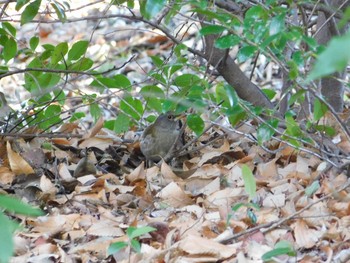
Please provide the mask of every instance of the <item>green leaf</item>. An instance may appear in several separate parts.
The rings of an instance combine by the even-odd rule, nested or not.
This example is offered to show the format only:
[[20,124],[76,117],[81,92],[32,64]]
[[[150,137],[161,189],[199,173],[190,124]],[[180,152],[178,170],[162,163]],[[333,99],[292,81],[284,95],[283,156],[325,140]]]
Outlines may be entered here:
[[[0,45],[2,46],[6,45],[6,41],[7,42],[9,38],[6,33],[1,33],[1,27],[0,29]],[[0,54],[1,56],[1,52]]]
[[7,41],[3,49],[2,53],[5,60],[7,62],[16,56],[17,52],[17,44],[15,40],[11,37],[7,40]]
[[144,12],[145,13],[141,12],[143,16],[147,19],[153,18],[154,17],[162,10],[165,5],[167,1],[165,0],[147,0],[145,5]]
[[89,69],[93,66],[93,62],[90,58],[82,57],[81,59],[71,64],[68,68],[71,70],[81,71],[85,71]]
[[246,46],[242,48],[238,51],[237,58],[237,60],[241,63],[252,57],[256,52],[257,51],[257,47],[253,46]]
[[30,43],[30,47],[34,52],[37,47],[39,43],[39,37],[35,36],[33,36],[30,40],[29,45]]
[[285,14],[284,13],[272,18],[271,21],[269,31],[270,36],[273,35],[277,34],[283,31],[285,27],[285,23],[284,18],[285,18]]
[[[56,124],[59,124],[61,121],[60,115],[61,113],[61,106],[57,105],[51,105],[44,110],[44,115],[43,119],[46,120],[40,123],[39,122],[39,127],[43,129],[46,129]],[[45,101],[51,99],[51,96],[46,99],[46,96],[45,96],[41,99]]]
[[51,2],[51,6],[53,7],[58,18],[61,22],[65,22],[67,19],[65,11],[58,2],[54,1],[55,2]]
[[262,92],[267,96],[269,100],[272,100],[275,96],[277,93],[275,90],[269,89],[262,89]]
[[238,104],[238,98],[237,94],[233,88],[229,85],[224,85],[224,87],[229,104],[230,107],[233,107]]
[[115,80],[117,84],[118,82],[118,87],[128,89],[126,88],[130,88],[131,84],[130,80],[124,75],[122,74],[118,74],[114,76],[114,80]]
[[129,129],[130,118],[126,115],[126,114],[120,113],[117,117],[113,124],[114,124],[114,126],[112,130],[118,134],[124,132],[128,131]]
[[140,92],[141,94],[144,98],[146,102],[147,107],[148,107],[157,111],[158,112],[160,112],[162,109],[162,103],[165,96],[164,93],[164,91],[157,86],[153,85],[150,85],[143,87]]
[[251,220],[252,224],[256,224],[257,222],[257,217],[254,211],[255,210],[249,209],[247,211],[247,215],[250,220]]
[[128,0],[127,3],[128,8],[133,9],[134,7],[134,0]]
[[122,100],[120,104],[120,109],[124,112],[128,114],[133,117],[134,120],[140,120],[141,117],[143,113],[143,105],[142,103],[139,99],[131,97],[132,96],[128,96]]
[[38,76],[37,80],[40,87],[40,88],[45,89],[55,86],[60,80],[60,74],[56,73],[43,73]]
[[219,34],[223,32],[226,28],[222,26],[216,25],[208,25],[210,26],[205,26],[201,28],[199,32],[200,34],[200,35],[204,36],[212,34]]
[[0,214],[0,226],[1,224],[0,231],[0,262],[9,262],[10,259],[13,254],[14,249],[13,238],[12,240],[13,228],[13,222],[6,217],[1,211]]
[[184,65],[182,64],[173,64],[175,65],[171,65],[170,68],[169,77],[171,76],[176,72],[184,67]]
[[128,243],[126,242],[114,242],[116,243],[112,243],[108,248],[107,253],[108,255],[112,255],[112,254],[116,253],[122,249],[128,246]]
[[133,238],[130,242],[131,247],[138,253],[142,252],[141,251],[141,245],[139,241],[134,239]]
[[314,101],[314,109],[313,116],[315,121],[318,121],[325,115],[328,110],[327,106],[318,99],[316,98]]
[[157,68],[161,68],[164,64],[164,60],[158,56],[151,56],[151,59],[153,63]]
[[266,261],[269,260],[270,260],[274,257],[281,255],[295,256],[296,254],[296,252],[291,243],[287,241],[283,240],[277,243],[276,244],[274,249],[264,254],[263,253],[262,260]]
[[237,45],[241,42],[241,39],[236,35],[234,35],[230,34],[216,39],[214,46],[217,48],[221,49],[225,49],[230,48]]
[[129,227],[127,230],[127,234],[129,238],[129,239],[133,239],[137,237],[139,237],[150,232],[155,231],[156,231],[156,229],[152,227],[146,226],[142,226],[144,227],[137,227],[139,228],[133,227]]
[[2,26],[11,36],[15,38],[16,36],[16,29],[13,25],[8,22],[4,22],[3,21]]
[[249,167],[245,164],[243,165],[242,166],[242,175],[244,182],[245,190],[249,196],[249,199],[252,200],[256,195],[256,182],[255,177],[254,177],[252,172]]
[[181,87],[189,87],[193,86],[199,82],[200,82],[201,79],[196,75],[190,74],[184,74],[175,78],[174,83],[174,85]]
[[163,75],[158,73],[153,72],[149,75],[156,80],[165,85],[167,84],[167,82]]
[[57,65],[59,61],[63,60],[64,57],[68,51],[68,46],[67,42],[63,42],[59,44],[55,47],[55,48],[52,54],[51,61],[51,65],[53,66]]
[[101,110],[98,104],[96,103],[92,103],[90,106],[90,112],[95,122],[100,118],[101,114]]
[[267,19],[268,17],[268,12],[261,6],[259,4],[248,9],[248,11],[246,13],[245,18],[254,19],[258,19],[262,18],[263,19]]
[[260,125],[258,128],[257,134],[258,142],[261,146],[262,143],[267,141],[271,139],[271,138],[275,133],[274,129],[272,129],[269,125],[268,126],[269,123],[272,127],[277,128],[278,124],[279,123],[277,119],[271,119],[273,120],[268,120],[267,122],[268,124],[265,124]]
[[299,102],[301,104],[305,99],[305,92],[307,91],[303,90],[299,90],[294,94],[292,94],[292,95],[288,101],[288,105],[290,106],[294,104],[295,102]]
[[239,105],[235,105],[235,106],[231,108],[226,111],[226,115],[227,115],[232,126],[234,126],[242,120],[246,118],[247,116],[247,114],[245,110]]
[[80,119],[85,117],[86,116],[85,113],[81,112],[75,112],[72,116],[69,121],[72,123],[73,122]]
[[252,208],[258,210],[259,212],[260,208],[256,203],[239,203],[235,205],[230,209],[235,212],[239,210],[239,208],[243,207],[243,206],[248,208]]
[[303,53],[300,51],[295,51],[292,56],[292,58],[295,63],[298,67],[302,67],[304,64],[304,60]]
[[110,88],[110,89],[115,88],[122,88],[126,89],[131,87],[131,83],[130,81],[125,75],[121,74],[118,74],[110,78],[103,77],[99,77],[94,80],[90,85],[97,87]]
[[31,206],[16,199],[5,195],[0,195],[0,207],[1,207],[7,211],[17,213],[15,214],[20,214],[30,216],[38,216],[43,215],[43,212],[39,209],[31,207]]
[[298,77],[299,73],[299,71],[296,63],[292,60],[291,60],[287,62],[287,64],[289,68],[289,78],[290,80],[294,80]]
[[72,61],[80,59],[86,52],[89,44],[89,42],[84,40],[82,40],[73,44],[73,45],[69,51],[68,54],[68,59]]
[[333,127],[325,125],[316,125],[315,128],[316,130],[327,134],[327,135],[332,137],[336,135],[337,132],[336,131]]
[[179,44],[175,46],[174,51],[175,54],[177,58],[181,58],[183,55],[182,56],[182,51],[188,50],[186,49],[189,48],[185,45],[183,44]]
[[287,134],[291,135],[295,137],[302,137],[303,134],[300,128],[298,123],[296,122],[291,114],[287,112],[285,116],[287,129],[286,130]]
[[309,186],[305,189],[305,194],[309,197],[311,197],[320,187],[319,181],[317,181],[319,180],[315,181]]
[[164,91],[160,88],[158,86],[152,85],[148,85],[143,87],[140,92],[145,99],[152,98],[164,98]]
[[332,38],[327,47],[318,57],[314,66],[314,67],[307,78],[307,81],[318,79],[318,78],[332,74],[332,73],[341,71],[345,69],[350,59],[350,52],[347,51],[350,45],[350,30],[348,33],[340,37],[336,37]]
[[198,137],[203,131],[205,126],[204,122],[201,117],[195,114],[191,114],[187,116],[187,124],[189,128],[195,132]]
[[22,13],[21,18],[21,25],[23,25],[33,20],[33,19],[37,14],[38,13],[41,2],[41,0],[36,0],[34,1],[28,5],[26,7]]
[[17,1],[16,5],[15,10],[18,11],[26,4],[31,0],[17,0]]

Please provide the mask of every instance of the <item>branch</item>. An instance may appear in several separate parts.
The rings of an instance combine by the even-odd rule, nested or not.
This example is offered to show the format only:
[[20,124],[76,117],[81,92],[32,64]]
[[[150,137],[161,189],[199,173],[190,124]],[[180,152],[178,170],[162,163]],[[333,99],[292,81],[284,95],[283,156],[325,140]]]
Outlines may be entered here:
[[57,73],[72,74],[85,75],[94,76],[106,74],[121,69],[131,61],[135,56],[134,54],[129,60],[125,62],[122,66],[118,67],[115,66],[110,69],[100,72],[88,72],[73,70],[62,70],[58,69],[38,68],[30,68],[22,69],[14,71],[11,71],[0,75],[0,79],[6,77],[17,74],[34,71],[35,72],[46,72]]

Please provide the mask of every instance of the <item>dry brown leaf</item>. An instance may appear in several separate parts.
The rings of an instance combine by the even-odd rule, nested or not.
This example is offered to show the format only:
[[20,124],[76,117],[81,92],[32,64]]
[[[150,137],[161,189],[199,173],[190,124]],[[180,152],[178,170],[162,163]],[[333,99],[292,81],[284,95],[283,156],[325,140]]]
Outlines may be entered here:
[[109,138],[102,138],[92,137],[84,140],[79,144],[79,148],[83,149],[86,148],[95,147],[101,150],[105,151],[109,146],[113,144],[113,140]]
[[162,162],[161,166],[161,170],[160,171],[163,177],[163,184],[167,184],[173,181],[178,182],[183,180],[177,176],[173,171],[171,167],[165,162]]
[[160,199],[168,205],[172,207],[176,207],[176,208],[185,206],[193,203],[192,199],[179,187],[177,183],[173,182],[172,182],[162,189],[157,195]]
[[257,169],[257,174],[258,178],[257,179],[264,181],[276,180],[278,177],[278,173],[276,163],[277,159],[276,158],[266,163],[262,163],[258,164]]
[[[68,169],[67,165],[64,163],[60,163],[58,166],[58,173],[62,180],[69,182],[70,181],[76,180],[71,174]],[[53,169],[55,170],[55,166]]]
[[285,204],[285,194],[269,194],[268,197],[267,195],[263,201],[263,206],[266,207],[275,207],[275,208],[279,207],[283,207]]
[[124,177],[130,182],[132,182],[139,179],[143,179],[143,181],[146,177],[144,166],[144,164],[143,162],[129,174]]
[[17,175],[23,174],[27,175],[35,173],[34,172],[33,168],[18,154],[12,150],[11,145],[9,141],[7,141],[6,149],[7,149],[9,163],[11,168],[12,172]]
[[294,229],[294,234],[296,241],[297,248],[304,248],[309,249],[315,246],[319,239],[322,235],[322,233],[323,232],[312,229],[311,230],[304,220],[300,219],[294,223],[290,226]]
[[228,173],[228,169],[225,168],[221,166],[214,164],[205,164],[196,170],[189,178],[195,178],[197,177],[205,179],[215,178]]
[[282,168],[278,168],[278,174],[283,178],[287,178],[288,176],[296,171],[296,167],[297,167],[296,163],[291,163],[286,166]]
[[9,168],[4,166],[0,166],[0,182],[3,184],[11,184],[16,176],[14,172],[12,172]]
[[125,233],[120,227],[119,229],[119,224],[115,222],[113,222],[104,218],[104,219],[97,222],[95,222],[87,229],[86,233],[90,235],[99,236],[108,236],[119,237],[125,235]]
[[202,262],[209,262],[207,261],[203,261],[203,255],[205,259],[207,257],[216,259],[217,261],[226,259],[232,256],[236,253],[236,248],[234,248],[229,245],[224,245],[214,241],[197,236],[190,235],[173,245],[177,248],[177,249],[184,252],[194,258],[198,257],[198,259],[202,259],[201,263]]
[[212,207],[214,208],[220,206],[231,206],[236,198],[244,194],[244,189],[242,188],[226,188],[224,189],[216,192],[212,194],[206,198],[205,203],[209,206],[207,207]]
[[201,195],[199,194],[209,195],[215,192],[220,190],[220,179],[219,177],[213,180],[211,179],[191,178],[187,180],[186,179],[185,190],[189,192],[194,196]]
[[59,133],[71,134],[72,133],[79,128],[79,125],[77,123],[67,122],[68,123],[63,123],[59,128],[54,131],[54,132]]
[[[247,246],[245,250],[246,256],[245,260],[251,260],[252,263],[255,262],[262,262],[261,259],[263,254],[272,250],[273,247],[267,246],[267,245],[252,241],[247,244]],[[242,261],[245,262],[247,261]]]
[[97,120],[97,121],[94,126],[90,129],[89,133],[84,136],[85,140],[87,138],[93,138],[102,128],[104,124],[104,120],[102,116]]

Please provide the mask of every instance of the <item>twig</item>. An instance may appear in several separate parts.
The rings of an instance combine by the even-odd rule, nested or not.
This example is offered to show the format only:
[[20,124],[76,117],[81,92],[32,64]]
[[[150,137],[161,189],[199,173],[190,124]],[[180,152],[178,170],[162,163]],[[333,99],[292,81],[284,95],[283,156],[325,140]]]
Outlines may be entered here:
[[83,75],[96,76],[106,74],[121,69],[131,61],[134,59],[135,55],[132,55],[128,60],[119,67],[115,66],[107,70],[100,72],[88,72],[73,70],[61,70],[57,69],[39,68],[32,68],[20,69],[15,71],[11,71],[0,75],[0,79],[6,77],[16,74],[24,73],[33,71],[36,72],[48,72],[55,73],[74,74]]
[[[237,234],[235,234],[226,239],[221,241],[221,242],[225,243],[236,239],[240,237],[257,231],[261,229],[261,233],[266,233],[280,226],[287,221],[290,220],[294,219],[302,213],[316,204],[330,198],[334,195],[334,193],[330,193],[313,202],[307,205],[303,208],[287,217],[268,223],[259,225],[255,227],[246,230]],[[348,187],[350,186],[350,181],[348,181],[345,185],[336,191],[336,193],[338,193],[344,190]],[[267,229],[262,229],[265,228]]]

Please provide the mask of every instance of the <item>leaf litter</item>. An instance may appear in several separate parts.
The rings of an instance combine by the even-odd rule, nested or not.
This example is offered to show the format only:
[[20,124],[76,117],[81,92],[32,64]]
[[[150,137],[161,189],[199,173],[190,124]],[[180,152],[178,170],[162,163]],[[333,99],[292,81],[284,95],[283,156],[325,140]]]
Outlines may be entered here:
[[[27,140],[8,138],[0,140],[0,170],[1,192],[15,195],[30,204],[40,206],[47,214],[38,218],[16,217],[25,228],[14,236],[16,250],[11,262],[217,262],[260,262],[263,254],[272,250],[279,241],[288,240],[297,252],[296,257],[278,256],[279,262],[316,262],[321,260],[327,262],[347,262],[350,258],[350,215],[348,174],[344,171],[327,169],[323,161],[313,155],[299,151],[283,143],[273,142],[270,146],[276,153],[275,155],[252,143],[244,136],[219,128],[215,131],[225,135],[218,145],[209,145],[194,153],[177,169],[166,163],[156,166],[146,167],[136,143],[123,144],[123,139],[135,138],[134,131],[129,131],[121,138],[102,128],[101,121],[87,132],[75,124],[63,124],[57,132],[71,134],[87,134],[82,138],[60,138],[44,139],[50,144],[50,148],[41,148],[37,138]],[[162,36],[155,37],[151,34],[144,34],[143,38],[131,35],[137,30],[129,31],[127,36],[116,42],[118,50],[112,50],[106,42],[107,34],[103,37],[95,37],[91,51],[95,62],[109,52],[120,53],[128,46],[136,47],[150,43],[161,43],[160,50],[169,50],[170,43]],[[114,242],[128,242],[127,229],[132,226],[153,226],[156,231],[140,237],[141,254],[134,253],[126,248],[110,256],[106,255],[109,245]],[[74,24],[73,33],[56,36],[62,31],[49,24],[40,24],[41,39],[53,44],[63,36],[69,41],[74,32],[81,32],[73,36],[75,40],[82,39],[86,21],[82,24]],[[257,183],[256,197],[252,200],[259,208],[251,207],[242,176],[242,167],[245,163],[252,171]],[[88,147],[94,155],[91,161],[97,168],[95,173],[74,177],[74,172]],[[130,79],[143,79],[144,72],[131,63],[126,70]],[[348,142],[341,133],[337,144],[343,151],[349,152]],[[241,132],[247,134],[256,133],[250,125],[242,125]],[[208,132],[201,137],[203,142],[210,140],[213,133]],[[158,54],[159,50],[146,50],[146,57]],[[317,180],[320,185],[309,193],[308,189]],[[147,71],[152,65],[141,61],[143,69]],[[28,28],[25,34],[32,36],[33,28]],[[13,82],[13,90],[18,89],[17,80]],[[122,31],[112,36],[122,36]],[[241,205],[236,211],[231,208]]]
[[[45,162],[37,162],[38,149],[34,150],[35,140],[20,141],[23,139],[3,140],[3,163],[0,170],[3,192],[13,193],[33,205],[39,205],[47,214],[37,218],[18,217],[26,230],[18,232],[15,238],[16,253],[11,262],[46,260],[73,262],[77,260],[95,262],[187,262],[230,262],[234,260],[260,260],[263,254],[273,249],[279,240],[288,240],[297,251],[297,258],[305,260],[315,260],[321,256],[325,258],[346,257],[343,249],[349,249],[349,194],[344,186],[348,184],[347,175],[331,169],[317,170],[322,162],[307,154],[284,149],[278,155],[252,149],[257,146],[247,144],[244,138],[233,141],[229,137],[222,139],[220,147],[207,146],[182,163],[184,172],[190,164],[191,174],[187,177],[179,177],[176,173],[180,170],[164,162],[159,166],[146,167],[142,156],[134,153],[136,149],[120,141],[102,137],[104,130],[100,127],[92,136],[77,140],[51,140],[52,149],[39,149],[44,153]],[[142,254],[125,250],[109,256],[107,250],[111,243],[127,240],[126,229],[131,226],[154,226],[157,231],[139,238]],[[253,201],[259,208],[251,207],[242,176],[242,164],[248,165],[253,172],[257,185],[256,196]],[[74,170],[84,157],[81,153],[88,147],[94,155],[93,164],[97,168],[95,173],[74,178]],[[308,195],[307,188],[319,177],[319,187]],[[281,262],[288,262],[287,256],[280,256]],[[249,210],[256,218],[256,223],[249,214]],[[236,210],[231,209],[238,204],[243,204]]]

